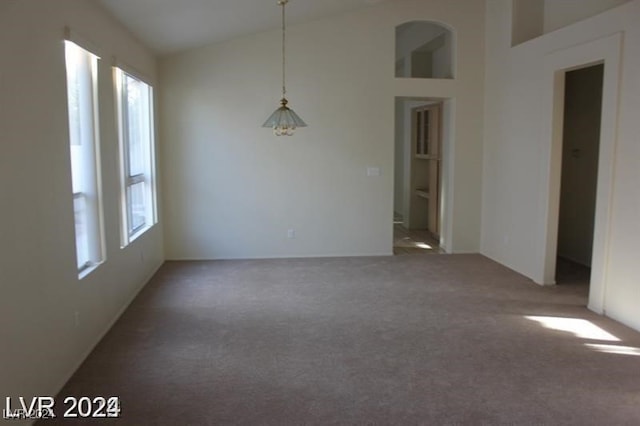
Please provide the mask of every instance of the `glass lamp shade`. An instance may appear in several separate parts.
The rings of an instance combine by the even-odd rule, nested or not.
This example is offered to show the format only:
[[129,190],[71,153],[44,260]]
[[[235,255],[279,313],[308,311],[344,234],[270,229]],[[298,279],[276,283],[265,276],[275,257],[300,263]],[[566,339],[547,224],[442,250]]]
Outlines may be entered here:
[[292,136],[297,127],[307,127],[307,124],[291,109],[287,105],[288,102],[284,97],[281,101],[281,105],[265,122],[262,127],[272,128],[275,135],[278,136]]

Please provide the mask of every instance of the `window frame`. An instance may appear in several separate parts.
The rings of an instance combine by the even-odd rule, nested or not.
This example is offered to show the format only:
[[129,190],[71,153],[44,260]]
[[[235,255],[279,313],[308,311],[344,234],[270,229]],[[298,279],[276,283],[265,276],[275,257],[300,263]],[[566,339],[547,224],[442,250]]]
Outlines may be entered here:
[[[143,234],[157,223],[157,201],[156,178],[154,99],[154,93],[153,86],[137,74],[130,71],[119,64],[114,64],[113,68],[117,110],[117,120],[119,137],[121,194],[120,199],[121,231],[121,248],[123,248]],[[143,172],[131,174],[131,154],[130,121],[128,97],[126,82],[127,77],[142,85],[146,92],[143,104],[146,110],[142,114],[144,118],[140,124],[146,123],[148,127],[144,129],[144,136],[141,141],[142,145],[142,154]],[[131,189],[138,184],[143,184],[144,214],[143,213],[144,222],[137,226],[133,226],[134,220],[133,204],[130,199]]]
[[[71,176],[71,188],[74,217],[74,229],[77,267],[80,280],[106,261],[100,151],[99,95],[98,91],[99,77],[99,57],[96,53],[66,36],[64,45],[65,59],[65,79],[67,91],[67,117],[68,121]],[[72,85],[76,85],[78,99],[74,118],[71,99]],[[79,223],[76,202],[81,199],[84,201],[83,218]],[[84,241],[80,241],[78,229],[80,223],[84,228]],[[71,65],[75,66],[72,74]],[[76,55],[72,63],[72,55]],[[76,151],[73,147],[79,147]]]

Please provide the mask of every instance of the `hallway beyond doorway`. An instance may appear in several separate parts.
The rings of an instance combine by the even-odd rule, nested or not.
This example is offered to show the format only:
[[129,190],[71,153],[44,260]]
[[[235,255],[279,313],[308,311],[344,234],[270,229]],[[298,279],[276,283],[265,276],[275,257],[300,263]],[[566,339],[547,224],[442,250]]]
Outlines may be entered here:
[[393,248],[393,255],[420,254],[441,254],[445,253],[440,247],[438,241],[433,238],[427,230],[409,230],[404,227],[401,219],[397,215],[394,219]]

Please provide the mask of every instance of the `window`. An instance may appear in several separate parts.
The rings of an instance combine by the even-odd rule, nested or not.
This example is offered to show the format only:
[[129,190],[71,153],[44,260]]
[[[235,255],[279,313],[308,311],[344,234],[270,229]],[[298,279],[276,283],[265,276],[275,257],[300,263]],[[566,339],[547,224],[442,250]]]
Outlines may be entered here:
[[101,206],[98,127],[97,86],[97,65],[98,57],[67,40],[65,47],[70,145],[72,185],[74,210],[77,265],[81,274],[103,261],[103,232]]
[[118,105],[121,157],[122,185],[121,195],[122,211],[122,247],[126,245],[153,225],[156,221],[154,167],[153,116],[152,112],[153,98],[152,87],[144,82],[116,67],[115,72]]

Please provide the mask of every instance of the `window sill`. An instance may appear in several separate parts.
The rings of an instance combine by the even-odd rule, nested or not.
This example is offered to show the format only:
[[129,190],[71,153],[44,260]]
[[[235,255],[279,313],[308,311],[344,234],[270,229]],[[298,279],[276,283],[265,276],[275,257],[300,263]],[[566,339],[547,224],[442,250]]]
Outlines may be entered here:
[[144,234],[156,225],[156,223],[154,223],[139,230],[135,233],[129,237],[127,243],[121,246],[121,250],[125,248]]
[[105,262],[104,261],[100,261],[102,262],[95,263],[88,266],[84,268],[78,272],[78,276],[79,280],[81,280],[88,276],[90,274],[95,270],[101,265]]

